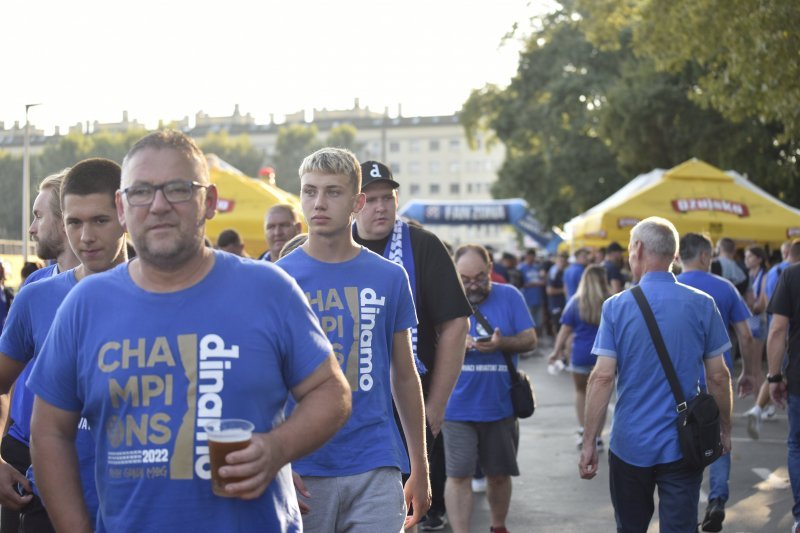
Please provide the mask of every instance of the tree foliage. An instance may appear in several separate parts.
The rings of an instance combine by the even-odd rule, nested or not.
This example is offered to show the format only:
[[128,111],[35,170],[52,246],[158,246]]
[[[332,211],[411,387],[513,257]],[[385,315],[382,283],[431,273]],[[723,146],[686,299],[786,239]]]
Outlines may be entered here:
[[264,161],[264,155],[263,151],[253,146],[248,135],[244,134],[231,137],[226,130],[219,132],[210,132],[204,137],[198,140],[199,147],[207,154],[214,154],[252,178],[258,175]]
[[363,147],[364,143],[357,141],[357,130],[354,125],[347,123],[349,124],[342,124],[332,127],[325,141],[327,146],[347,149],[355,153],[359,153]]
[[295,193],[299,193],[300,187],[298,175],[298,170],[304,158],[322,146],[318,139],[318,132],[317,127],[313,125],[291,124],[280,128],[278,133],[274,163],[276,174],[276,184],[283,189]]
[[[610,0],[578,3],[587,5],[580,14],[566,1],[562,10],[536,20],[521,56],[517,73],[506,89],[490,86],[474,91],[462,108],[461,118],[470,139],[478,129],[492,130],[506,148],[507,155],[492,193],[497,197],[524,196],[544,224],[560,224],[607,197],[635,175],[656,168],[669,168],[695,156],[724,169],[735,169],[787,203],[800,204],[797,144],[780,136],[782,125],[766,122],[753,114],[734,122],[727,115],[690,97],[706,71],[700,64],[688,62],[676,71],[663,72],[655,61],[634,53],[633,32],[621,22],[634,21],[643,13],[629,8],[641,5]],[[599,24],[587,23],[594,18],[609,20],[616,33]],[[598,10],[587,16],[588,7]]]
[[697,64],[700,68],[696,83],[686,92],[694,101],[717,110],[730,120],[758,119],[763,122],[779,124],[781,142],[796,143],[800,137],[800,57],[800,33],[796,27],[800,14],[800,4],[791,1],[711,0],[583,0],[578,3],[586,17],[587,36],[599,46],[617,46],[618,31],[630,27],[633,32],[633,48],[639,56],[652,59],[659,70],[675,73],[683,70],[687,64]]

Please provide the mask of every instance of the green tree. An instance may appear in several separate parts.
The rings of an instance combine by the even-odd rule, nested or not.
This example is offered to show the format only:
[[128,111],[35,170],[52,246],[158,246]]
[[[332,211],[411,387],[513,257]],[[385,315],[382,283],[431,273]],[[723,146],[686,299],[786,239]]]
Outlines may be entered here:
[[11,156],[8,152],[0,151],[0,195],[3,199],[3,208],[0,212],[0,238],[17,240],[21,239],[21,220],[22,214],[21,207],[22,185],[22,157]]
[[211,132],[197,142],[205,154],[214,154],[249,176],[257,176],[264,160],[264,155],[263,151],[253,146],[248,135],[244,134],[233,137],[229,135],[227,131],[223,130],[219,133]]
[[276,173],[276,182],[278,186],[285,190],[295,193],[299,193],[300,188],[298,176],[298,169],[304,158],[311,153],[320,148],[321,144],[318,140],[318,131],[315,125],[306,126],[299,124],[293,124],[279,128],[274,159],[274,166]]
[[357,142],[356,138],[358,133],[356,128],[351,124],[341,124],[331,129],[326,139],[326,145],[332,147],[345,148],[355,153],[359,153],[363,147],[365,143]]
[[539,29],[530,36],[521,55],[517,73],[508,87],[502,90],[491,86],[473,92],[462,109],[461,120],[470,139],[477,128],[490,128],[506,148],[506,159],[498,174],[499,179],[492,191],[495,196],[523,196],[545,225],[560,224],[615,191],[625,180],[618,170],[614,156],[605,142],[599,135],[599,120],[607,89],[618,77],[618,68],[625,55],[620,51],[604,52],[587,41],[569,12],[563,10],[539,19]]
[[600,46],[619,46],[617,39],[621,29],[632,28],[634,40],[633,46],[638,55],[652,59],[658,69],[674,73],[682,71],[688,64],[698,64],[701,70],[695,84],[687,93],[694,101],[717,110],[730,120],[737,121],[754,118],[766,123],[777,123],[782,142],[796,143],[800,137],[800,57],[800,33],[797,29],[797,22],[800,17],[800,3],[789,1],[711,0],[579,0],[579,4],[586,19],[587,35]]

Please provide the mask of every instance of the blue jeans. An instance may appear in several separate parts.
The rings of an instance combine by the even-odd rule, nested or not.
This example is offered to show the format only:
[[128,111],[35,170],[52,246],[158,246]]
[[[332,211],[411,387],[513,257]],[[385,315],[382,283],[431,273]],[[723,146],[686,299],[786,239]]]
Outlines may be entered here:
[[697,527],[698,503],[700,488],[704,471],[687,469],[684,465],[683,460],[649,467],[637,467],[624,462],[609,451],[609,467],[611,500],[614,507],[618,533],[646,533],[654,511],[653,494],[657,486],[659,497],[659,520],[661,533],[694,533]]
[[719,499],[726,503],[729,498],[729,488],[728,484],[730,475],[731,465],[731,456],[729,452],[720,457],[713,463],[709,467],[709,482],[710,490],[708,500]]
[[788,394],[788,416],[789,424],[788,447],[788,469],[790,481],[794,499],[794,503],[792,511],[795,521],[800,520],[800,396],[792,394]]

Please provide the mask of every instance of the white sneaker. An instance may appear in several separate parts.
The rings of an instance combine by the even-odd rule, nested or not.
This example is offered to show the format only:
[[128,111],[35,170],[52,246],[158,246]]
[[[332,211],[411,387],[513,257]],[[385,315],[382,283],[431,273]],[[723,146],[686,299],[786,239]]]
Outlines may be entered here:
[[582,450],[583,436],[584,430],[582,427],[577,430],[575,442],[577,450],[580,451]]
[[761,416],[761,420],[771,420],[769,421],[775,420],[776,410],[774,405],[772,403],[762,411]]
[[745,415],[747,418],[747,431],[750,438],[754,440],[758,440],[760,436],[761,415],[760,410],[755,407],[747,411]]
[[598,454],[603,452],[605,448],[604,446],[604,442],[602,438],[597,438],[596,441],[596,450]]
[[473,478],[471,482],[471,486],[472,492],[477,493],[482,493],[486,492],[486,477],[482,478]]

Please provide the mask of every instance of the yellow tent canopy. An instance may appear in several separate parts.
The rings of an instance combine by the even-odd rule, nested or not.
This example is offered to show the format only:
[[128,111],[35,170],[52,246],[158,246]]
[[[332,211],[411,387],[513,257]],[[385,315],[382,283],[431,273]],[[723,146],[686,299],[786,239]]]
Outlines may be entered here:
[[670,220],[681,234],[688,232],[706,233],[715,241],[722,237],[730,237],[742,245],[754,243],[776,247],[786,240],[800,237],[800,210],[787,205],[767,193],[736,172],[726,172],[697,159],[691,159],[669,170],[657,169],[637,177],[607,199],[567,223],[565,229],[572,248],[605,246],[614,240],[626,247],[632,227],[641,220],[650,216],[660,216]]
[[219,192],[219,200],[216,215],[206,223],[206,235],[214,244],[220,233],[226,229],[234,229],[241,235],[246,249],[251,256],[257,256],[266,250],[264,231],[264,216],[270,207],[277,204],[290,204],[300,212],[300,202],[298,197],[279,188],[262,179],[252,178],[247,176],[215,155],[207,155],[211,180],[216,185]]

